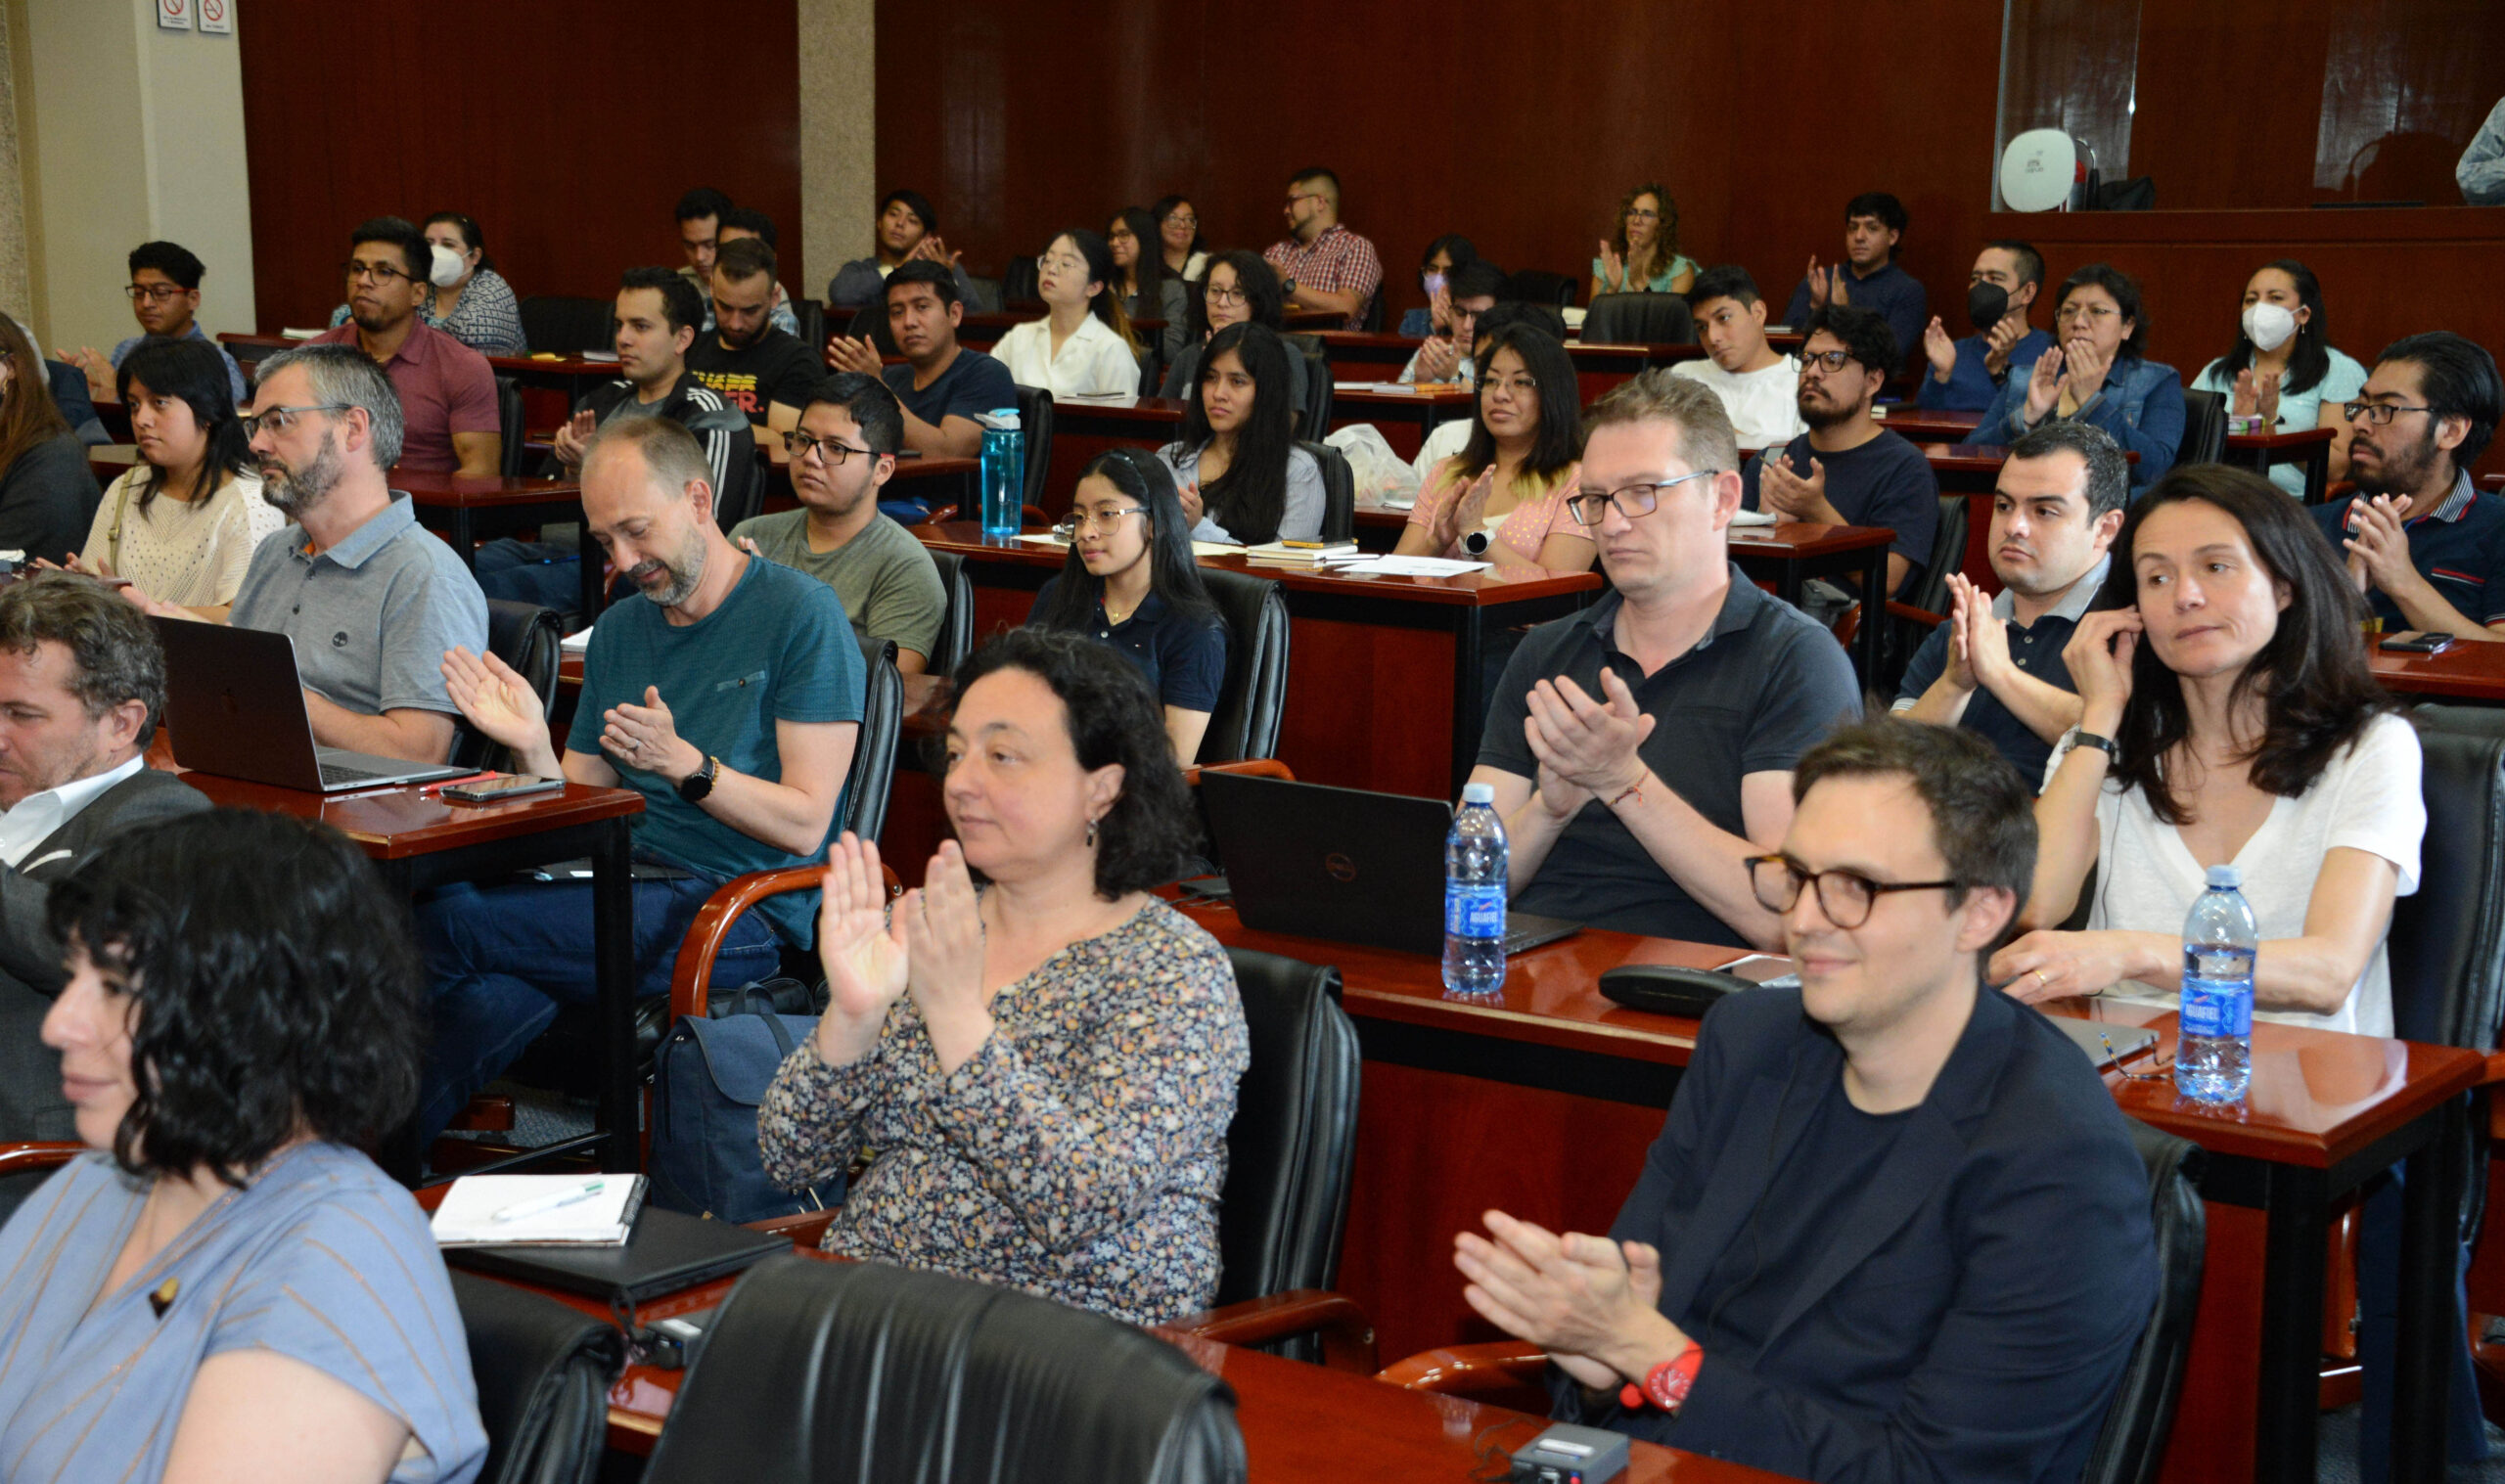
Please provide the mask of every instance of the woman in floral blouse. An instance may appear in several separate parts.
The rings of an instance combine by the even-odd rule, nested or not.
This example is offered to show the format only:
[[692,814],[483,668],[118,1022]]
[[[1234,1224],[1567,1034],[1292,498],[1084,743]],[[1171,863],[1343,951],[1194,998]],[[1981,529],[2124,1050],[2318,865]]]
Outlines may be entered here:
[[824,1242],[827,1250],[1008,1284],[1134,1323],[1159,1323],[1208,1305],[1218,1281],[1217,1207],[1248,1036],[1229,963],[1215,940],[1149,891],[1173,877],[1192,839],[1191,807],[1151,693],[1134,665],[1079,635],[1024,629],[998,637],[959,670],[943,801],[957,836],[931,858],[924,883],[884,915],[877,848],[848,834],[829,853],[819,941],[832,998],[815,1033],[783,1065],[760,1109],[760,1147],[767,1172],[790,1189],[813,1185],[870,1153]]

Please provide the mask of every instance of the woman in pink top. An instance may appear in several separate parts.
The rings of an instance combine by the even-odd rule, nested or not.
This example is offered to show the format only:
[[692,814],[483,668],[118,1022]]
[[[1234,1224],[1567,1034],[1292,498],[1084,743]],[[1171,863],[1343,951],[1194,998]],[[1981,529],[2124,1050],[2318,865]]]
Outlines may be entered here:
[[1516,323],[1500,328],[1485,341],[1471,437],[1462,452],[1438,464],[1420,494],[1395,550],[1400,555],[1436,556],[1577,571],[1590,569],[1596,545],[1565,509],[1579,475],[1579,393],[1572,365],[1560,341],[1537,326]]

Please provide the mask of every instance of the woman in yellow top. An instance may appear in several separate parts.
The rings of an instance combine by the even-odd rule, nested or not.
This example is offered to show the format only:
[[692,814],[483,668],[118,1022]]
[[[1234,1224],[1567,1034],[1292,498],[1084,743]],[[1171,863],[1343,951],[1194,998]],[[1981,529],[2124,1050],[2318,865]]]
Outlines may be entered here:
[[1513,323],[1498,329],[1484,343],[1471,436],[1461,452],[1435,466],[1419,496],[1395,550],[1401,555],[1446,557],[1575,571],[1589,570],[1596,554],[1595,542],[1566,510],[1579,477],[1579,392],[1572,363],[1559,340],[1535,325]]

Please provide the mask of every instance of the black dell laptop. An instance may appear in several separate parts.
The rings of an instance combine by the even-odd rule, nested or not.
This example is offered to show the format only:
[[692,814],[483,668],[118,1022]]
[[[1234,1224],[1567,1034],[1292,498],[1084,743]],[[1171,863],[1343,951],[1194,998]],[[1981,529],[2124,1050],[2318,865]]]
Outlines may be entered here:
[[[1444,847],[1453,812],[1445,801],[1204,771],[1199,785],[1214,849],[1224,869],[1240,920],[1258,930],[1438,956],[1443,944]],[[1510,911],[1504,948],[1509,955],[1571,935],[1580,923]]]

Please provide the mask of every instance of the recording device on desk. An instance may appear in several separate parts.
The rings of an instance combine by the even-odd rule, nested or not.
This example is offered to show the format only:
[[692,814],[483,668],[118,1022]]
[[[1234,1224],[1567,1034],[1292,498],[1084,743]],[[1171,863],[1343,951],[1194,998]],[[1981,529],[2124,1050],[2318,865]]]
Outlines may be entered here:
[[1508,1476],[1509,1484],[1604,1484],[1625,1472],[1632,1454],[1627,1436],[1611,1430],[1556,1423],[1511,1455],[1512,1466]]

